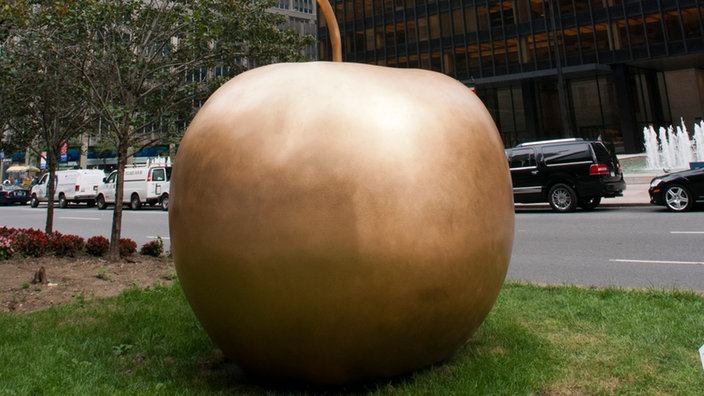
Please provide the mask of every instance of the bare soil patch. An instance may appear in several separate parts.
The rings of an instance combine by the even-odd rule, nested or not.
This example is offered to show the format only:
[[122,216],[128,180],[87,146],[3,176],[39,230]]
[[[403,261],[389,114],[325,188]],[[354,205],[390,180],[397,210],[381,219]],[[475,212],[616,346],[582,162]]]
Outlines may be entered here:
[[[0,262],[0,312],[32,312],[55,305],[68,303],[80,299],[87,300],[115,296],[130,288],[144,288],[159,285],[171,285],[176,278],[176,274],[172,260],[166,257],[156,257],[137,255],[114,262],[84,254],[73,257],[57,257],[49,256],[37,258],[14,258]],[[43,282],[36,276],[43,266],[46,277]]]

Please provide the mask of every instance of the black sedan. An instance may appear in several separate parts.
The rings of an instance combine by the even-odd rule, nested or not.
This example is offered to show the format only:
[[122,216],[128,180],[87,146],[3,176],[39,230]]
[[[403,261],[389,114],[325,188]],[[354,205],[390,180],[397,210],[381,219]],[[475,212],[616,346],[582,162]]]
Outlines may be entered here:
[[690,210],[698,203],[704,203],[704,168],[699,168],[671,173],[656,177],[651,181],[649,190],[650,200],[652,204],[666,206],[669,210],[677,212],[682,212]]
[[30,200],[30,196],[29,189],[25,188],[21,186],[13,185],[2,184],[0,187],[0,205],[6,205],[10,204],[19,203],[24,205]]

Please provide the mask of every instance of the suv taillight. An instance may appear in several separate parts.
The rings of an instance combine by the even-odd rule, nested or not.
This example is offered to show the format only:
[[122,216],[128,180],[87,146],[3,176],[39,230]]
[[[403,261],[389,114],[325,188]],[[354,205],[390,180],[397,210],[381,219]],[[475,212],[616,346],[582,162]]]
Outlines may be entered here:
[[593,164],[590,166],[590,170],[589,172],[591,176],[605,175],[609,175],[610,171],[607,165],[605,164]]
[[75,191],[78,192],[80,191],[80,186],[78,185],[75,186]]

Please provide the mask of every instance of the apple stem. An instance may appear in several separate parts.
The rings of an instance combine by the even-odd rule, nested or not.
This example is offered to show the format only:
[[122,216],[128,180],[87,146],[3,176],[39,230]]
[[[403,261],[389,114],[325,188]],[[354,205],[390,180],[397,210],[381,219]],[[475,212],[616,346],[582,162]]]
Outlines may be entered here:
[[335,62],[342,62],[341,38],[338,24],[329,0],[316,0],[327,24],[330,37],[333,54],[331,59]]

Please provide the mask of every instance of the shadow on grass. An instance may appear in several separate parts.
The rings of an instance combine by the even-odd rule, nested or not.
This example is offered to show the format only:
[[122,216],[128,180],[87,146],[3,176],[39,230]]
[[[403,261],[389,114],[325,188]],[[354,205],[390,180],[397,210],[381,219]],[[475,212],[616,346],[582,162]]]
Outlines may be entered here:
[[206,390],[214,393],[237,394],[302,395],[321,395],[398,394],[403,395],[426,394],[522,394],[539,392],[559,374],[558,362],[551,356],[549,343],[523,327],[501,320],[499,324],[489,318],[476,333],[473,338],[446,361],[393,378],[377,382],[340,386],[318,386],[251,376],[242,372],[236,364],[215,350],[200,357],[201,367],[197,370],[187,367],[179,374],[188,384],[193,385],[191,391]]
[[0,316],[0,337],[12,342],[12,348],[0,348],[0,361],[11,362],[0,366],[0,376],[12,379],[0,387],[0,392],[27,394],[38,392],[45,394],[115,394],[198,394],[283,395],[428,394],[521,394],[538,392],[558,371],[557,363],[551,356],[549,343],[525,328],[492,313],[471,340],[446,361],[402,376],[383,381],[351,386],[321,387],[248,376],[217,350],[200,326],[187,303],[179,286],[130,291],[116,298],[92,302],[80,301],[73,305],[53,308],[32,314]]
[[404,395],[425,394],[522,394],[538,392],[557,375],[557,363],[551,358],[548,344],[522,327],[510,326],[497,326],[479,333],[447,361],[427,367],[405,375],[377,382],[340,386],[318,386],[245,375],[236,364],[216,351],[200,356],[200,368],[185,367],[179,374],[184,381],[186,393],[203,391],[228,394],[319,395],[399,394]]

